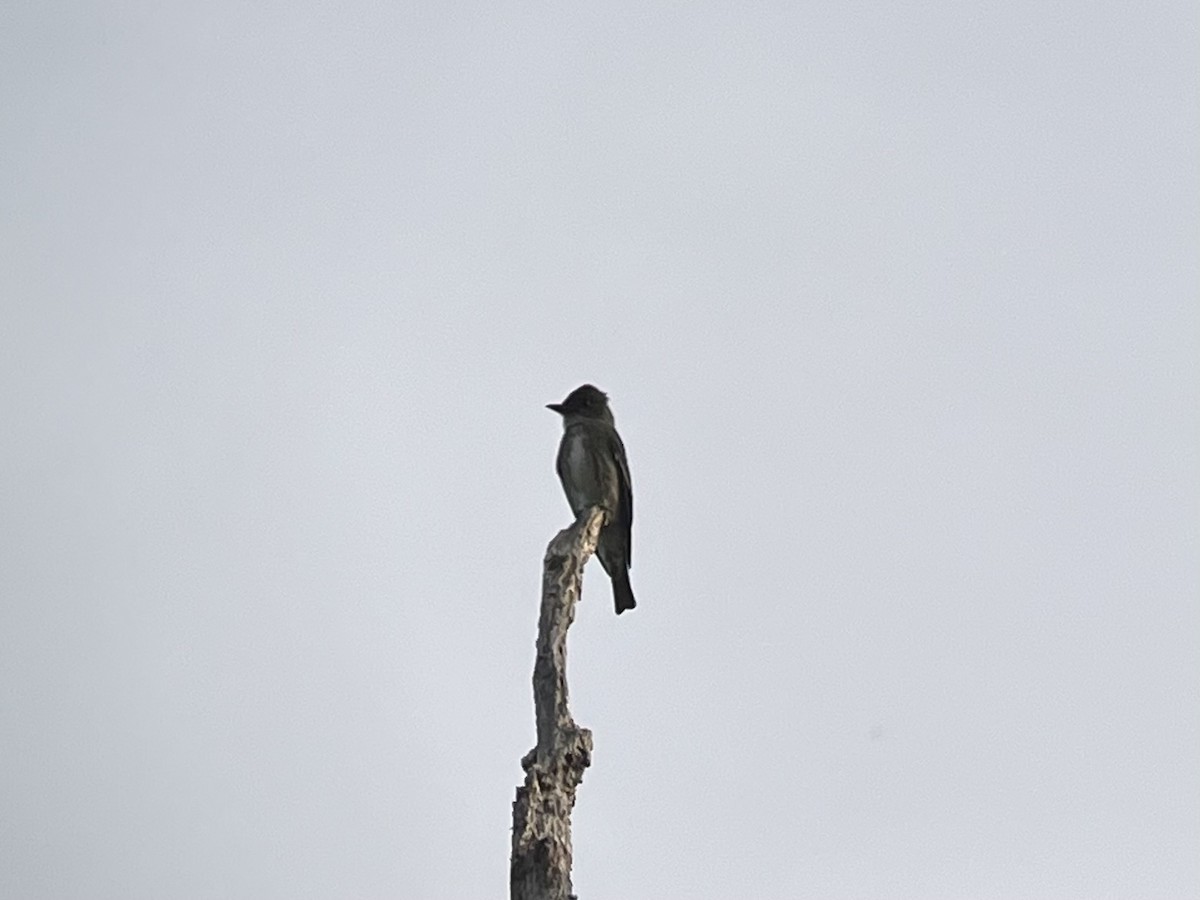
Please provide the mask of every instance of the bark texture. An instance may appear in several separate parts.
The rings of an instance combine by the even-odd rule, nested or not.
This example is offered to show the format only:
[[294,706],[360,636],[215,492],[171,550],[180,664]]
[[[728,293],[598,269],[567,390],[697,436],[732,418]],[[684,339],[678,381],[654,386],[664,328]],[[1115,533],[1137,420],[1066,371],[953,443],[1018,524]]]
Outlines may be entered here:
[[584,566],[595,550],[604,515],[597,507],[583,513],[575,524],[559,533],[548,545],[545,558],[535,666],[533,676],[537,745],[520,762],[527,776],[516,792],[510,874],[510,900],[569,900],[573,897],[571,879],[572,851],[570,820],[578,785],[591,761],[592,733],[576,724],[569,713],[566,671],[566,638],[580,596]]

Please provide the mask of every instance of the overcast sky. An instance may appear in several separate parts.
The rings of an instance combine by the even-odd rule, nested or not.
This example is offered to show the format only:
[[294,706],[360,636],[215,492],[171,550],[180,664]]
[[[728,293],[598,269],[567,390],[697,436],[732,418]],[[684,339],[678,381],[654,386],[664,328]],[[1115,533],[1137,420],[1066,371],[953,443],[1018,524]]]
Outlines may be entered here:
[[806,4],[6,3],[0,13],[0,874],[0,896],[29,900],[505,897],[513,794],[535,734],[530,686],[542,552],[570,515],[552,466],[562,424],[545,406],[587,380],[609,392],[634,474],[634,612],[615,618],[607,581],[593,564],[569,644],[573,714],[596,738],[574,817],[576,891],[584,898],[1177,899],[1200,896],[1200,37],[1196,3]]

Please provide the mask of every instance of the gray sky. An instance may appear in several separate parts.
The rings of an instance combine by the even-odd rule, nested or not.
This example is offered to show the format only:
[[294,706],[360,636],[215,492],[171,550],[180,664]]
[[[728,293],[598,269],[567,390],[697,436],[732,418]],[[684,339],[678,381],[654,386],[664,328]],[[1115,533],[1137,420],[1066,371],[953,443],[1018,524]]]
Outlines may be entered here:
[[1196,4],[915,4],[459,5],[8,3],[0,15],[0,627],[0,896],[25,899],[504,897],[512,799],[533,734],[530,676],[543,547],[570,517],[552,468],[561,422],[542,406],[589,380],[610,392],[634,473],[634,613],[615,618],[603,573],[590,571],[569,651],[574,714],[597,741],[575,814],[576,888],[586,898],[1179,898],[1200,896],[1200,74]]

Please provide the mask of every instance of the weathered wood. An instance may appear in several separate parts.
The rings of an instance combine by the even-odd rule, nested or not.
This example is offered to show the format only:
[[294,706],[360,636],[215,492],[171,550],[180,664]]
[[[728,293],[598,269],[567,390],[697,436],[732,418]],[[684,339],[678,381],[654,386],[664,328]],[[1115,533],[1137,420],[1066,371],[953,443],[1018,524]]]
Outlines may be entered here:
[[548,545],[545,558],[535,667],[533,677],[537,745],[520,762],[526,774],[524,784],[516,790],[510,874],[510,900],[569,900],[573,897],[571,879],[572,851],[570,819],[578,786],[592,758],[592,732],[577,725],[569,714],[566,672],[566,638],[580,596],[584,566],[594,552],[604,516],[602,509],[587,510],[576,523],[558,534]]

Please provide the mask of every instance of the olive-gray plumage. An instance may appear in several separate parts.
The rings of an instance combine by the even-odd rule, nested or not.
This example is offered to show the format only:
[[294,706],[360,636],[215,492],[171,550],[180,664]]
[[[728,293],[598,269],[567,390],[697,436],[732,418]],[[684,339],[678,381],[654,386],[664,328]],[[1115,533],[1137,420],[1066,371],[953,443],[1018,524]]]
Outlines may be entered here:
[[588,508],[599,505],[609,513],[598,538],[597,555],[612,583],[617,614],[636,606],[628,574],[631,563],[631,532],[633,512],[631,482],[624,446],[617,432],[606,395],[589,383],[574,390],[562,403],[547,406],[563,416],[564,432],[557,456],[557,471],[573,513],[577,518]]

